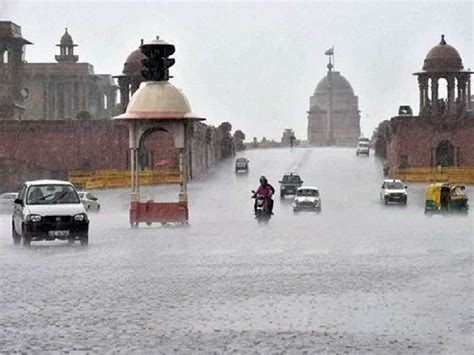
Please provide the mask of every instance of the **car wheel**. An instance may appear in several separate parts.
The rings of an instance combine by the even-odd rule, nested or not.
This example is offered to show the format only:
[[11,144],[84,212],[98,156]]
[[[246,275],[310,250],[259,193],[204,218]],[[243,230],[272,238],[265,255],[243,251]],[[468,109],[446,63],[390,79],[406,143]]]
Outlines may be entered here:
[[384,200],[385,205],[388,205],[388,200],[386,197]]
[[97,206],[97,212],[99,212],[101,207],[100,204]]
[[74,244],[75,240],[73,237],[69,237],[68,240],[68,244],[72,244],[70,245]]
[[25,226],[23,224],[22,229],[22,237],[23,245],[25,246],[29,246],[31,243],[31,237],[28,235],[27,234],[25,230]]
[[81,247],[82,246],[87,246],[88,244],[88,233],[84,233],[86,234],[83,234],[80,240]]
[[15,229],[14,223],[12,220],[12,234],[14,245],[19,245],[21,241],[21,236],[19,235],[18,234]]

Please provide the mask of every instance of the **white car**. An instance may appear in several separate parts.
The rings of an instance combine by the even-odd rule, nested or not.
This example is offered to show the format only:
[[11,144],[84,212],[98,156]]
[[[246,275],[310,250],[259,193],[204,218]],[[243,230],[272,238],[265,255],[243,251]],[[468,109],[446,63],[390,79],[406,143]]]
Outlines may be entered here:
[[81,245],[88,245],[88,240],[89,220],[85,208],[81,202],[74,186],[70,183],[66,181],[48,180],[38,180],[24,183],[21,187],[17,198],[14,202],[14,206],[12,220],[12,235],[14,244],[19,244],[22,239],[24,245],[30,245],[31,241],[48,240],[68,240],[71,244],[76,240],[80,240]]
[[387,204],[391,202],[395,202],[401,204],[407,204],[408,197],[407,192],[407,187],[399,180],[392,179],[388,179],[383,181],[381,188],[380,197],[381,201]]
[[87,212],[88,211],[100,211],[101,207],[97,197],[91,192],[83,191],[79,192],[78,193],[79,197]]
[[12,192],[8,193],[4,193],[0,195],[0,213],[12,213],[15,199],[17,198],[18,194],[19,193],[15,193]]
[[369,142],[367,141],[359,141],[356,151],[356,156],[363,155],[369,156],[370,154],[370,149]]
[[297,189],[294,200],[293,207],[293,211],[297,212],[301,210],[312,210],[321,211],[321,199],[319,191],[317,187],[306,186],[302,186]]

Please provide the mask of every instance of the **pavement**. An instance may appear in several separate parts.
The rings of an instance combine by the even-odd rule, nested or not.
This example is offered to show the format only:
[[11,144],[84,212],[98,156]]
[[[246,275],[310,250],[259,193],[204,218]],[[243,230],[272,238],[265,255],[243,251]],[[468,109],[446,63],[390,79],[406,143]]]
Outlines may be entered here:
[[[231,353],[305,353],[410,354],[421,353],[472,354],[474,347],[474,214],[430,216],[424,214],[424,184],[409,184],[408,206],[384,205],[379,200],[383,164],[374,157],[356,157],[354,149],[332,148],[250,150],[239,154],[250,159],[250,173],[235,174],[232,160],[225,161],[206,177],[190,184],[190,225],[186,227],[152,225],[131,229],[128,222],[128,189],[95,190],[101,202],[102,211],[91,215],[91,228],[88,248],[61,242],[33,242],[31,247],[14,246],[11,237],[11,217],[6,214],[0,216],[0,353],[168,353],[187,354]],[[258,178],[264,173],[277,190],[282,174],[296,170],[307,185],[319,186],[322,199],[322,213],[292,211],[292,199],[275,199],[274,215],[268,223],[256,223],[250,190],[257,188]],[[142,189],[142,197],[164,201],[177,199],[177,190],[169,187],[151,187]],[[474,190],[471,186],[467,191],[474,205]]]

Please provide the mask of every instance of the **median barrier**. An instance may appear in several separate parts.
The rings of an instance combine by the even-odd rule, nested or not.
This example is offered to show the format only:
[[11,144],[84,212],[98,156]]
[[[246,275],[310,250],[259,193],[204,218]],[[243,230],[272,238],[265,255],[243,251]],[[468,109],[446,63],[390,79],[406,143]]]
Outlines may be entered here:
[[441,182],[457,183],[462,184],[474,184],[474,167],[446,167],[442,168],[435,167],[431,168],[417,168],[395,169],[390,174],[390,178],[399,179],[408,182],[424,182],[428,183]]
[[[99,170],[94,172],[78,171],[70,171],[68,175],[69,181],[75,185],[82,188],[88,189],[112,188],[127,187],[131,185],[131,171],[109,170]],[[140,184],[146,186],[164,184],[177,184],[181,183],[181,173],[174,170],[146,170],[139,173]]]

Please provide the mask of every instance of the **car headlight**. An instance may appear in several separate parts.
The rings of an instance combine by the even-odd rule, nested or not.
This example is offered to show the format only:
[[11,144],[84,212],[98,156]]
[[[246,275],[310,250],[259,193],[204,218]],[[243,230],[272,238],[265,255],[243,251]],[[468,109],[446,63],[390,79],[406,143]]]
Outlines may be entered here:
[[31,214],[26,216],[26,221],[29,222],[37,222],[41,221],[41,216],[39,215],[33,214]]
[[81,214],[77,214],[74,216],[74,220],[77,221],[86,221],[87,219],[87,215],[83,213],[79,213]]

